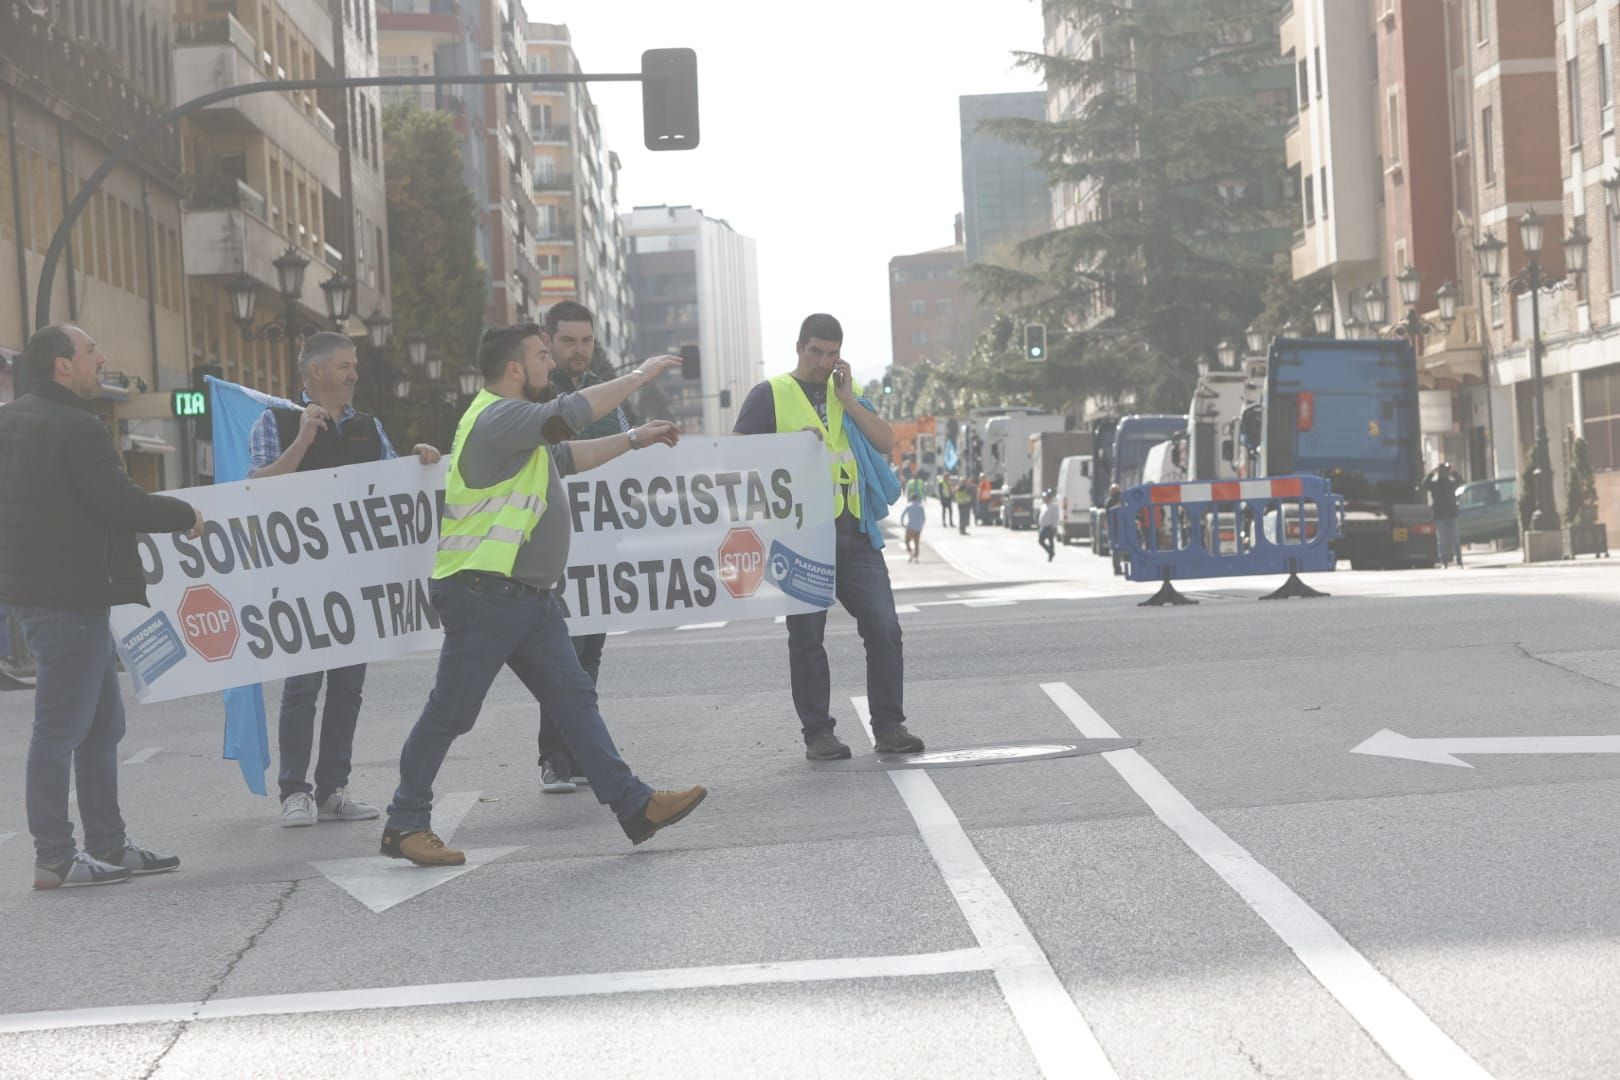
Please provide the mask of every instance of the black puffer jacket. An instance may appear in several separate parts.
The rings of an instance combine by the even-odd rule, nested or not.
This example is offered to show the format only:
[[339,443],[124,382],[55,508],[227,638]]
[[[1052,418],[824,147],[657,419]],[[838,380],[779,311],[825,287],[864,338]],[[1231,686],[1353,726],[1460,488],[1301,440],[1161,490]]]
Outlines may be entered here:
[[71,392],[52,381],[0,409],[0,601],[29,606],[88,609],[148,601],[134,534],[138,532],[162,533],[188,530],[194,522],[194,509],[179,499],[147,493],[128,477],[107,427],[88,405]]

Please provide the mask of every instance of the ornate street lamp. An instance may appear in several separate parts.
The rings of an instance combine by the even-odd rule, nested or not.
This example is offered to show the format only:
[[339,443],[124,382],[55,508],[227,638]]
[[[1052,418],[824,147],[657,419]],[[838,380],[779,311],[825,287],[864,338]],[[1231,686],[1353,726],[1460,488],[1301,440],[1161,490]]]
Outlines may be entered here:
[[1256,356],[1263,355],[1265,348],[1266,340],[1264,332],[1256,325],[1251,325],[1245,332],[1245,342],[1249,355]]
[[1376,327],[1384,325],[1386,316],[1388,312],[1388,299],[1377,285],[1369,285],[1364,294],[1364,308],[1369,326]]
[[482,384],[482,374],[476,367],[467,366],[458,373],[459,388],[463,397],[471,398],[477,394]]
[[[1513,294],[1530,294],[1532,327],[1530,346],[1534,440],[1531,474],[1527,492],[1532,508],[1531,531],[1555,531],[1561,528],[1561,520],[1557,512],[1545,414],[1543,364],[1539,308],[1541,291],[1547,288],[1569,287],[1586,270],[1588,238],[1582,229],[1575,229],[1562,241],[1567,274],[1563,279],[1548,278],[1538,258],[1545,237],[1543,220],[1531,208],[1519,220],[1521,243],[1529,259],[1524,268],[1501,285]],[[1502,272],[1502,251],[1507,245],[1488,230],[1476,247],[1482,277],[1490,288],[1496,289]],[[1610,181],[1604,181],[1605,197],[1613,213],[1620,180],[1619,174]]]
[[1220,367],[1224,370],[1231,370],[1236,368],[1238,347],[1228,338],[1220,342],[1216,349],[1216,354]]
[[371,312],[362,321],[367,330],[367,339],[371,346],[380,353],[387,347],[391,334],[391,319],[375,305]]
[[258,285],[249,275],[244,273],[237,276],[226,286],[235,320],[244,328],[250,328],[253,323]]
[[294,246],[290,245],[271,263],[277,272],[279,292],[290,303],[295,302],[302,294],[302,285],[305,272],[310,260]]
[[402,373],[395,378],[392,388],[395,399],[402,402],[410,398],[411,388],[411,380],[407,374]]
[[1402,305],[1411,308],[1418,304],[1421,294],[1422,273],[1408,263],[1397,277],[1397,283]]
[[1324,301],[1317,304],[1312,312],[1315,328],[1318,335],[1323,336],[1331,336],[1333,331],[1334,315],[1333,309]]
[[427,351],[427,339],[419,333],[413,332],[406,336],[406,348],[411,364],[416,367],[422,367]]
[[349,280],[341,273],[335,273],[320,285],[324,293],[328,316],[335,326],[341,329],[347,321],[352,310],[353,294]]
[[1458,295],[1455,285],[1447,280],[1436,292],[1436,299],[1439,315],[1442,321],[1448,325],[1454,321],[1456,317],[1458,304]]

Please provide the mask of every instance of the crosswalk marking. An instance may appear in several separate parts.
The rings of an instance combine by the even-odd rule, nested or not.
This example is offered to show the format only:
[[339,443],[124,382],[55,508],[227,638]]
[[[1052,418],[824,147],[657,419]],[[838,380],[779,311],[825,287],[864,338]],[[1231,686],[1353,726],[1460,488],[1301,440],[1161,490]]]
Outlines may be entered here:
[[[1273,929],[1307,969],[1405,1073],[1416,1080],[1490,1080],[1489,1074],[1303,899],[1195,807],[1135,749],[1106,752],[1103,757],[1169,829],[1223,879]],[[1087,738],[1119,738],[1118,734],[1068,683],[1046,683],[1040,688]]]
[[713,622],[681,625],[675,628],[677,632],[684,631],[718,629],[724,628],[729,624],[725,621]]
[[[1041,1070],[1046,1078],[1113,1078],[1117,1075],[1081,1012],[1002,886],[996,881],[948,804],[924,770],[889,770],[889,774],[972,933],[990,961],[992,973]],[[863,729],[871,739],[868,699],[854,696],[853,703]]]

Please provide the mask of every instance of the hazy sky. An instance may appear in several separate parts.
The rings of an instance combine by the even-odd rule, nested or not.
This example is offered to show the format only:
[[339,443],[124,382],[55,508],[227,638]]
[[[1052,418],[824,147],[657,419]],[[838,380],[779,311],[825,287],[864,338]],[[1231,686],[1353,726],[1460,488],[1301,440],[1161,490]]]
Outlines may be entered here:
[[692,204],[757,241],[766,374],[790,370],[798,324],[810,311],[830,311],[844,323],[846,356],[862,381],[879,376],[890,360],[887,266],[890,257],[951,244],[953,216],[962,209],[958,95],[1040,89],[1038,76],[1012,67],[1013,50],[1041,50],[1042,19],[1038,0],[816,0],[803,4],[764,0],[524,0],[530,20],[567,23],[585,71],[638,71],[643,48],[688,46],[698,51],[702,142],[695,151],[654,154],[643,150],[639,85],[592,84],[607,142],[623,160],[621,209],[647,204]]

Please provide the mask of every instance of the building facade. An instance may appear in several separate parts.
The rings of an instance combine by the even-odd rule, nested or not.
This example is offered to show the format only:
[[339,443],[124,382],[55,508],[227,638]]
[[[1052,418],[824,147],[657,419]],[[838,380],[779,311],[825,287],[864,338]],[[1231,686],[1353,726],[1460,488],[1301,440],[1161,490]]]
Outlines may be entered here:
[[[84,180],[122,139],[168,108],[176,90],[173,57],[174,12],[168,0],[144,0],[113,6],[0,0],[0,235],[0,405],[11,399],[22,348],[32,331],[44,253]],[[148,142],[107,178],[73,228],[52,284],[50,321],[79,323],[101,344],[112,362],[96,407],[112,428],[132,476],[149,489],[179,486],[188,480],[179,425],[168,417],[167,390],[189,384],[185,284],[182,268],[182,193],[185,188],[180,137],[169,132]]]
[[956,242],[949,246],[915,254],[895,256],[889,262],[889,288],[891,327],[891,363],[895,369],[913,369],[926,362],[968,358],[982,319],[962,276],[967,261],[963,244],[963,220],[960,214],[955,222]]
[[[528,100],[529,123],[533,141],[533,199],[538,209],[539,228],[534,247],[541,274],[541,303],[546,306],[563,299],[578,300],[594,313],[599,342],[617,368],[636,360],[628,243],[618,207],[620,159],[607,146],[587,83],[530,86]],[[566,25],[529,23],[526,60],[531,73],[577,73],[582,71]]]
[[[409,104],[450,113],[462,142],[463,178],[479,205],[476,247],[487,274],[485,321],[493,326],[539,317],[541,282],[532,247],[540,219],[529,194],[532,188],[532,144],[526,118],[526,90],[519,86],[386,87],[382,95],[384,105]],[[523,43],[528,23],[518,0],[379,0],[380,70],[384,75],[491,74],[522,71],[527,63]]]
[[[642,352],[679,354],[684,346],[698,346],[701,360],[701,379],[688,381],[679,371],[666,373],[657,384],[675,421],[685,432],[709,435],[730,434],[744,394],[764,377],[755,243],[724,222],[690,206],[638,206],[622,217],[630,248],[630,268],[636,304],[637,335]],[[722,391],[729,397],[729,404],[721,405]]]
[[[235,318],[229,287],[245,280],[255,286],[254,318],[259,325],[280,324],[285,306],[273,260],[291,248],[309,260],[295,304],[299,328],[331,328],[321,283],[340,273],[354,286],[352,313],[387,312],[387,222],[379,93],[375,89],[261,93],[223,101],[193,114],[182,126],[185,165],[193,185],[184,216],[183,238],[192,365],[218,364],[226,378],[276,394],[295,394],[299,382],[289,344],[284,337],[247,337]],[[371,0],[345,0],[330,7],[291,0],[253,4],[176,0],[175,99],[182,101],[230,86],[268,80],[370,76],[378,73],[376,15]],[[358,318],[340,329],[359,331]]]
[[1051,194],[1046,174],[1038,164],[1033,151],[981,130],[983,122],[998,119],[1045,119],[1047,98],[1044,91],[960,96],[959,103],[964,219],[964,237],[957,242],[965,247],[966,262],[1008,262],[1017,243],[1049,230]]

